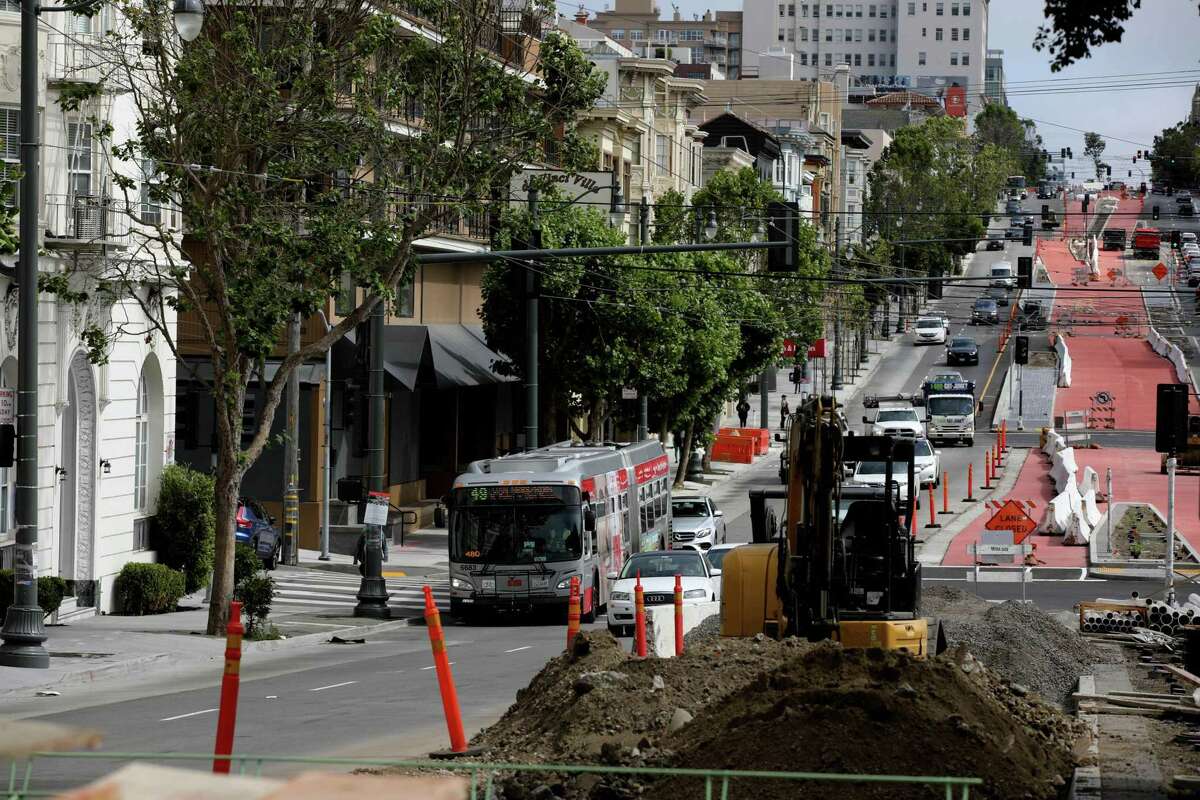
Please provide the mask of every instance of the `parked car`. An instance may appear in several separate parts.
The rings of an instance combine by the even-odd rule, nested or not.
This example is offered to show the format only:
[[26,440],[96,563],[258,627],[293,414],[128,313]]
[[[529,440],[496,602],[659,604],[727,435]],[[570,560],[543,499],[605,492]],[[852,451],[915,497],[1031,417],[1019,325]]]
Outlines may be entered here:
[[954,337],[948,343],[946,349],[946,358],[947,364],[979,364],[978,346],[975,340],[969,337]]
[[700,551],[689,548],[680,550],[642,552],[631,555],[620,572],[609,573],[610,589],[608,608],[609,631],[618,636],[628,635],[634,623],[634,589],[640,575],[645,605],[668,605],[674,602],[675,575],[680,575],[683,591],[683,603],[687,605],[719,601],[719,571],[712,567]]
[[1010,290],[1006,287],[990,287],[986,292],[986,296],[993,301],[999,306],[1008,306],[1010,302],[1009,294]]
[[1196,233],[1189,231],[1184,231],[1180,233],[1179,240],[1181,247],[1189,244],[1196,245],[1198,244],[1198,239]]
[[[719,573],[723,569],[722,565],[725,558],[729,552],[746,543],[726,543],[715,545],[706,552],[705,555],[709,562],[711,569]],[[717,575],[718,579],[721,576]]]
[[868,435],[878,435],[899,436],[916,438],[925,436],[924,425],[915,409],[909,406],[904,407],[880,409],[873,421],[864,415],[863,421],[867,428]]
[[933,447],[929,440],[923,438],[914,441],[914,473],[917,479],[917,483],[920,488],[925,488],[929,486],[936,488],[940,486],[940,458],[941,452]]
[[707,550],[716,544],[725,543],[727,532],[722,510],[717,509],[711,498],[697,496],[672,496],[672,507],[671,548],[691,547]]
[[993,231],[988,234],[985,249],[989,251],[997,250],[1002,251],[1005,245],[1005,236],[1003,232],[997,231]]
[[944,343],[946,339],[946,326],[941,318],[924,316],[917,319],[914,329],[914,345]]
[[267,514],[259,502],[248,498],[242,498],[239,502],[236,518],[235,543],[244,544],[252,547],[263,562],[265,568],[271,571],[275,568],[280,558],[283,537],[275,526],[276,521],[275,517]]
[[[883,486],[886,479],[886,471],[887,463],[883,461],[860,461],[856,468],[852,480],[856,484],[875,486]],[[893,464],[892,484],[899,486],[899,498],[902,503],[907,502],[909,495],[909,487],[906,467],[898,464]],[[918,490],[915,498],[916,506],[920,509],[920,494]],[[914,475],[916,471],[916,466],[914,462]]]
[[1180,191],[1175,194],[1175,200],[1177,204],[1190,203],[1192,202],[1192,197],[1189,191]]
[[1182,203],[1178,206],[1177,212],[1177,216],[1182,217],[1191,217],[1195,216],[1195,207],[1193,203],[1189,201],[1190,202]]
[[971,324],[998,324],[998,311],[996,302],[989,298],[980,298],[975,301],[972,311]]

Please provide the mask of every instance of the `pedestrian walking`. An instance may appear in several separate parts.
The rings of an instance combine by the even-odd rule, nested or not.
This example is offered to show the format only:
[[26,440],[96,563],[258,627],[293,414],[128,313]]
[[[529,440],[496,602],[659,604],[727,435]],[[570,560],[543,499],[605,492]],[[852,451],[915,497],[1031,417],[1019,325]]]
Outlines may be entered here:
[[680,430],[673,433],[673,443],[676,463],[681,460],[681,459],[684,442],[684,432]]
[[749,412],[751,407],[745,397],[742,397],[736,407],[736,409],[740,423],[740,427],[744,428],[747,427],[747,423]]
[[781,418],[780,429],[786,429],[790,410],[787,400],[787,396],[785,394],[781,399]]

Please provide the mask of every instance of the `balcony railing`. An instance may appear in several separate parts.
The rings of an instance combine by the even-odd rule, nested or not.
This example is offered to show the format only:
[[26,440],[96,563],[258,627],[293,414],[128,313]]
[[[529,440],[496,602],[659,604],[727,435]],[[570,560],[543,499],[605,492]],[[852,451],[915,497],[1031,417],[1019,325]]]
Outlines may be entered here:
[[57,244],[75,246],[98,245],[114,245],[128,237],[130,229],[129,207],[124,201],[97,195],[46,195],[43,223],[47,247]]
[[394,206],[394,211],[397,215],[417,213],[433,213],[433,218],[425,230],[426,236],[448,236],[486,242],[490,240],[490,229],[487,211],[464,209],[456,205],[426,200],[416,200],[408,203],[399,203]]
[[52,36],[48,44],[48,70],[47,79],[51,82],[63,82],[98,83],[102,78],[102,55],[99,51],[99,41],[96,37],[85,34],[73,34],[69,39],[58,35]]

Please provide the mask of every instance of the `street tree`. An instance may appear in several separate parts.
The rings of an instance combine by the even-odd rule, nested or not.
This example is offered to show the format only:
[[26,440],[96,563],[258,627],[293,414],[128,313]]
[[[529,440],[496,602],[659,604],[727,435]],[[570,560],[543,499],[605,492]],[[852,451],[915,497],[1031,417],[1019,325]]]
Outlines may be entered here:
[[[71,274],[51,288],[77,296],[98,287],[139,304],[152,321],[150,331],[178,354],[175,315],[191,314],[212,370],[207,386],[216,406],[215,563],[208,633],[223,631],[233,587],[234,520],[241,478],[269,444],[269,432],[288,377],[301,363],[318,357],[382,303],[390,303],[416,267],[414,243],[434,228],[483,211],[491,193],[526,165],[554,157],[569,168],[592,154],[575,133],[574,119],[600,96],[604,85],[573,42],[554,32],[536,41],[549,5],[502,12],[489,0],[408,0],[402,7],[373,0],[206,0],[203,32],[191,43],[172,34],[171,4],[120,0],[116,10],[123,22],[101,44],[105,86],[131,99],[138,119],[132,131],[100,127],[135,229],[129,257]],[[309,316],[324,308],[344,277],[358,287],[353,306],[328,332],[282,358],[270,378],[264,368],[292,315]],[[95,359],[104,360],[104,339],[131,332],[117,320],[91,331]],[[173,214],[144,215],[139,190],[145,188],[149,205],[180,210],[187,232],[169,224]],[[259,415],[248,425],[243,415],[248,388],[256,377],[260,386]],[[119,165],[146,165],[141,175]]]
[[1154,139],[1154,145],[1151,158],[1153,180],[1174,186],[1189,187],[1200,185],[1200,125],[1189,121],[1184,121],[1162,131]]
[[1141,0],[1090,0],[1083,2],[1076,0],[1044,0],[1044,16],[1050,23],[1038,27],[1034,43],[1035,51],[1047,50],[1052,57],[1051,70],[1057,72],[1082,59],[1090,57],[1092,49],[1108,42],[1120,42],[1124,33],[1124,25],[1141,6]]
[[1100,135],[1094,132],[1084,132],[1084,155],[1092,159],[1094,166],[1097,180],[1101,180],[1103,171],[1105,166],[1102,159],[1102,155],[1106,147],[1106,142]]

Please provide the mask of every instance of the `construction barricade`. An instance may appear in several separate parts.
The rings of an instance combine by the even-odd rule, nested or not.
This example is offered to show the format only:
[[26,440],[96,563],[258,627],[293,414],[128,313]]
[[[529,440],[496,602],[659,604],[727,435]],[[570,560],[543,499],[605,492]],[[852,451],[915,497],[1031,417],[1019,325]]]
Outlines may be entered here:
[[748,464],[753,462],[756,448],[756,441],[745,436],[727,435],[718,435],[712,446],[711,457],[713,461]]

